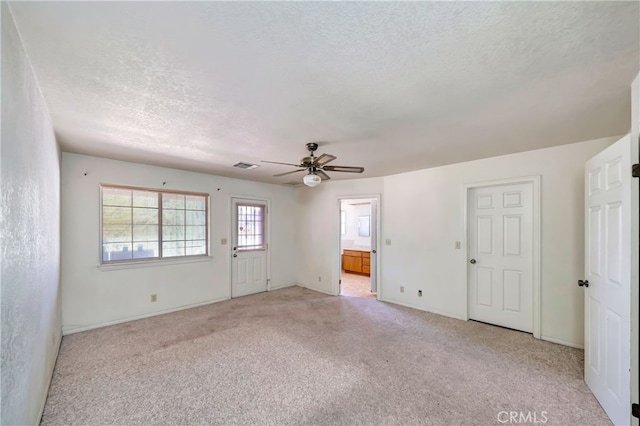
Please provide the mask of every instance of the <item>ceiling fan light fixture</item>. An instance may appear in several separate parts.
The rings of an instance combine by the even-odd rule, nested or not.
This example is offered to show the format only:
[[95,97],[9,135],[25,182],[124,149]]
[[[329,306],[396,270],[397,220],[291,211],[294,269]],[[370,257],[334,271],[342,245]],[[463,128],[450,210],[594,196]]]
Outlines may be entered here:
[[303,179],[303,183],[308,186],[310,187],[314,187],[320,184],[322,180],[319,176],[313,173],[308,173],[310,174],[305,175]]

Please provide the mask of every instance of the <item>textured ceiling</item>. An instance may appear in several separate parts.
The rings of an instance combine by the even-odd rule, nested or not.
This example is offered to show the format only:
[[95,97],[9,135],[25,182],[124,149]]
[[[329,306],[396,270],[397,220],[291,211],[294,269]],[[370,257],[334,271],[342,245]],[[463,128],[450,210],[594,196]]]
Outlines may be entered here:
[[[68,151],[276,183],[291,182],[291,176],[274,178],[270,175],[290,170],[285,166],[261,164],[260,159],[297,163],[305,154],[305,142],[323,141],[319,150],[339,156],[334,164],[365,166],[364,175],[330,173],[333,179],[376,176],[626,133],[630,127],[630,84],[640,68],[640,2],[96,2],[10,2],[10,6],[50,111],[62,149]],[[262,165],[249,171],[230,167],[241,160]]]

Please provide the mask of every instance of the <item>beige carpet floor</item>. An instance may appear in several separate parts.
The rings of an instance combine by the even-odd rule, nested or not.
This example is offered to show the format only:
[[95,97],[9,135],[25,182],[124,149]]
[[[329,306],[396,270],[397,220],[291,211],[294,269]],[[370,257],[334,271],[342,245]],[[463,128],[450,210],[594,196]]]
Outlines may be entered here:
[[602,425],[610,422],[582,380],[583,351],[535,339],[523,333],[474,322],[465,322],[377,301],[369,298],[335,297],[293,287],[71,335],[63,339],[42,420],[43,425],[141,425],[160,424],[183,425],[472,425],[500,424],[501,412],[515,411],[552,425]]
[[371,285],[369,276],[347,273],[343,271],[341,274],[341,295],[349,297],[372,298],[376,299],[376,293],[371,293]]

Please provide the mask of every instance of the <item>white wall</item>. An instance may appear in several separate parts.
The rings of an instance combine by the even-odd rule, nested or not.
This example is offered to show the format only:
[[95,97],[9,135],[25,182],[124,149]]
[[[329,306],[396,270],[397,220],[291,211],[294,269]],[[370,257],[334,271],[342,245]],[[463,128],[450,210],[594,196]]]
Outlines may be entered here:
[[[296,229],[295,212],[297,207],[293,188],[138,164],[67,153],[62,158],[62,247],[63,331],[67,333],[108,324],[230,298],[230,245],[221,245],[222,237],[231,242],[231,196],[266,198],[271,202],[270,221],[271,289],[296,284],[296,249],[292,244]],[[119,269],[99,268],[99,183],[171,189],[209,193],[211,197],[211,260],[190,263],[178,261],[171,264],[154,264],[148,267]],[[150,302],[150,294],[157,294],[157,302]]]
[[[466,313],[466,246],[456,251],[455,241],[464,241],[464,184],[532,175],[541,175],[541,308],[541,334],[544,339],[574,346],[582,346],[584,334],[583,292],[575,283],[584,275],[583,177],[585,161],[618,139],[613,137],[446,166],[379,178],[344,181],[324,182],[316,188],[297,188],[301,226],[296,240],[299,247],[299,284],[332,295],[337,287],[339,242],[339,219],[337,199],[358,195],[382,194],[382,206],[380,210],[381,232],[379,237],[378,258],[380,262],[379,295],[380,299],[458,318],[464,318]],[[417,297],[417,289],[423,290],[423,297]],[[391,245],[384,245],[385,238],[391,240]],[[404,293],[399,292],[400,284],[406,288]]]
[[299,205],[299,229],[295,240],[298,251],[298,262],[297,275],[299,284],[311,289],[331,294],[337,294],[337,280],[340,274],[340,235],[339,198],[357,198],[357,196],[382,194],[383,178],[370,178],[353,180],[324,182],[315,188],[302,187],[296,188],[297,198]]
[[0,220],[1,250],[1,320],[2,324],[1,385],[1,408],[0,423],[5,425],[38,424],[57,355],[61,335],[59,278],[60,270],[60,187],[59,152],[49,115],[7,4],[2,1],[1,8],[2,69],[1,88],[2,115],[1,146],[1,193],[2,199]]
[[342,248],[347,249],[351,248],[369,250],[371,245],[371,236],[365,237],[359,235],[359,217],[363,216],[367,216],[371,217],[371,205],[370,203],[362,205],[370,200],[360,200],[342,200],[342,205],[341,209],[345,212],[345,220],[346,230],[345,235],[342,235]]
[[[454,241],[464,241],[464,184],[508,178],[536,175],[541,175],[541,338],[574,346],[583,346],[584,293],[575,283],[584,275],[584,198],[583,185],[584,164],[591,157],[616,140],[616,138],[602,139],[492,158],[385,177],[384,182],[384,238],[391,239],[392,245],[382,247],[382,299],[454,317],[464,318],[466,314],[465,298],[466,286],[466,247],[456,251]],[[417,297],[417,289],[423,290],[423,297]],[[404,293],[399,292],[400,284],[406,288]]]

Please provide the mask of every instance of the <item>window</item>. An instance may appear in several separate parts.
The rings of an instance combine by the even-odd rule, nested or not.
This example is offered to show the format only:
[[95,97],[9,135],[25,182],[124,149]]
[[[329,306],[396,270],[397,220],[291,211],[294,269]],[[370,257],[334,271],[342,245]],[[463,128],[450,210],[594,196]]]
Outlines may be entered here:
[[370,235],[370,216],[359,216],[358,219],[358,236],[365,237],[369,237]]
[[102,263],[177,258],[189,256],[206,256],[208,252],[208,194],[162,191],[140,188],[109,186],[101,186],[102,215],[101,220],[101,233]]
[[241,251],[256,250],[265,250],[265,240],[264,236],[265,228],[264,223],[265,213],[265,205],[243,204],[238,203],[236,212],[237,222],[237,250]]

